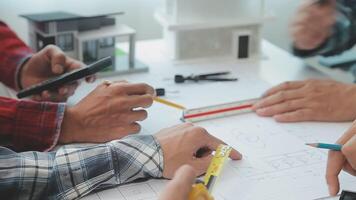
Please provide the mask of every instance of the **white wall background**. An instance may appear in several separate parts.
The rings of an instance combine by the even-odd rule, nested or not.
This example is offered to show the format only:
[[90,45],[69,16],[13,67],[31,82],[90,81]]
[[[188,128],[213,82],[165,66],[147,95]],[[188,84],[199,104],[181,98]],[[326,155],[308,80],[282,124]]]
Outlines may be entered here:
[[[20,14],[26,14],[40,12],[57,11],[62,10],[82,14],[94,14],[121,11],[125,11],[127,15],[118,18],[121,22],[125,23],[137,29],[139,39],[148,39],[161,37],[161,29],[157,22],[153,19],[153,13],[157,6],[160,4],[161,0],[0,0],[0,19],[8,23],[17,33],[21,38],[27,41],[27,21],[17,16]],[[300,2],[300,0],[267,0],[267,7],[273,10],[277,17],[272,21],[266,23],[263,33],[263,37],[269,40],[279,46],[285,49],[289,49],[289,39],[288,26],[290,19],[293,15],[297,6]]]

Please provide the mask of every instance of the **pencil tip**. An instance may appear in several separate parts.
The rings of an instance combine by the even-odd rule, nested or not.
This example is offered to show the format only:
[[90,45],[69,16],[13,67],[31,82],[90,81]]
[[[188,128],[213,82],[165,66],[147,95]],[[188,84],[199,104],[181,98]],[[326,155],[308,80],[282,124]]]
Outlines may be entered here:
[[316,147],[316,143],[305,143],[305,145],[312,146],[312,147]]

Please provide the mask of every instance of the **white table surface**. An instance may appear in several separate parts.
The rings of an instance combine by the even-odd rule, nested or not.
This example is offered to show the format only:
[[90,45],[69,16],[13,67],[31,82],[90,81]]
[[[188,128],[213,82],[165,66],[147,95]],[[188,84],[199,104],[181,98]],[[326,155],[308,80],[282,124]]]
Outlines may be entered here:
[[[213,58],[199,59],[187,61],[173,61],[167,58],[164,53],[164,45],[162,40],[152,40],[150,41],[142,41],[137,43],[137,58],[146,64],[150,67],[150,71],[147,73],[121,76],[109,78],[109,80],[128,80],[134,82],[146,82],[156,87],[165,87],[168,89],[166,85],[167,81],[174,81],[166,79],[172,79],[176,73],[190,74],[191,73],[202,73],[228,70],[233,71],[236,76],[243,78],[244,73],[250,74],[255,74],[255,78],[265,81],[271,85],[275,85],[284,81],[297,80],[302,80],[312,78],[319,78],[324,79],[329,78],[317,71],[304,65],[303,61],[293,56],[287,52],[266,41],[262,43],[263,59],[253,62],[243,62],[230,58]],[[176,121],[171,121],[166,118],[167,122],[157,121],[156,113],[152,111],[153,115],[149,112],[150,116],[143,124],[144,128],[149,132],[153,132],[173,124]],[[90,85],[86,84],[82,84],[77,91],[75,96],[70,99],[70,103],[73,104],[78,101],[93,89],[103,80],[99,80],[95,83]]]

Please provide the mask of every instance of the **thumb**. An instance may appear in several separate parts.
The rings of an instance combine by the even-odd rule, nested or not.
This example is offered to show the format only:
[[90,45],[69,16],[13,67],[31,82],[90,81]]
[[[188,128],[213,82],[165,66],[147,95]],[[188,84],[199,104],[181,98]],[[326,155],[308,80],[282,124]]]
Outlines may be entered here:
[[189,165],[184,165],[178,169],[175,174],[173,180],[173,182],[180,183],[188,184],[189,185],[193,184],[196,177],[196,173],[194,169]]
[[190,192],[196,176],[195,177],[195,172],[193,168],[192,167],[188,165],[184,165],[177,170],[172,181],[170,181],[164,190],[161,194],[159,199],[162,200],[168,200],[173,198],[171,197],[175,197],[172,199],[179,200],[184,200],[188,199],[189,192]]
[[52,73],[56,74],[58,75],[63,73],[66,71],[66,67],[65,65],[66,61],[66,57],[64,53],[61,49],[56,46],[52,45],[50,45],[46,47],[46,54],[51,66]]

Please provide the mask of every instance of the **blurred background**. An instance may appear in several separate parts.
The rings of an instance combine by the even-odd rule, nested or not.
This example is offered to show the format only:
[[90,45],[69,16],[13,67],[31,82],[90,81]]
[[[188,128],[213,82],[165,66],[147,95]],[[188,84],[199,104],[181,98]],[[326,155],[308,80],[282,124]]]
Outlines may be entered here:
[[[24,41],[28,42],[28,26],[26,20],[18,16],[21,14],[27,14],[40,12],[61,11],[65,11],[84,15],[122,11],[123,11],[127,14],[117,17],[117,21],[127,24],[136,29],[138,34],[138,40],[162,38],[162,29],[154,18],[153,15],[154,11],[159,7],[163,0],[0,0],[0,20],[5,21]],[[297,7],[301,1],[291,0],[267,0],[266,5],[267,9],[272,10],[275,17],[266,23],[263,29],[263,38],[266,39],[284,49],[289,50],[290,39],[288,29],[291,18],[294,14]]]

